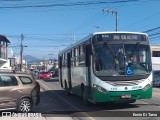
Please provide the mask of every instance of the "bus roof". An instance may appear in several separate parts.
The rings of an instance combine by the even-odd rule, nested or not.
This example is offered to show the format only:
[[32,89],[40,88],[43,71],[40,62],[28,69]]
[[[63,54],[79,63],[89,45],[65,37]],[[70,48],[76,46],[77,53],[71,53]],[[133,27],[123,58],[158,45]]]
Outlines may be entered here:
[[149,36],[145,33],[139,32],[133,32],[121,31],[116,31],[118,32],[114,31],[110,31],[112,32],[95,32],[91,34],[93,35],[100,34],[104,34],[109,33],[107,34],[112,33],[124,33],[137,34],[145,35]]
[[106,32],[96,32],[92,33],[85,37],[75,43],[71,45],[70,45],[64,49],[60,51],[59,55],[60,54],[64,53],[63,52],[68,50],[75,46],[80,44],[81,43],[82,43],[86,41],[92,37],[97,34],[105,34],[109,33],[107,34],[116,33],[124,33],[137,34],[149,36],[145,33],[139,32],[132,32],[120,31],[116,31],[118,32],[114,31],[108,32],[110,31]]

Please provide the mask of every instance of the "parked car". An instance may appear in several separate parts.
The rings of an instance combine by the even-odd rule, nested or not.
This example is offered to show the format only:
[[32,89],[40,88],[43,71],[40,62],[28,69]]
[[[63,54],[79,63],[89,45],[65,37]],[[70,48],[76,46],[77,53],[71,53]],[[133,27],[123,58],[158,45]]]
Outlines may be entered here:
[[153,71],[153,86],[157,86],[156,87],[160,86],[160,70],[156,70],[158,71]]
[[51,74],[48,72],[40,72],[39,77],[41,79],[50,79],[51,78]]
[[17,72],[0,72],[0,110],[9,110],[14,109],[20,112],[29,112],[33,106],[35,106],[39,104],[40,98],[40,94],[39,96],[40,91],[40,87],[38,82],[35,81],[34,77],[31,73]]

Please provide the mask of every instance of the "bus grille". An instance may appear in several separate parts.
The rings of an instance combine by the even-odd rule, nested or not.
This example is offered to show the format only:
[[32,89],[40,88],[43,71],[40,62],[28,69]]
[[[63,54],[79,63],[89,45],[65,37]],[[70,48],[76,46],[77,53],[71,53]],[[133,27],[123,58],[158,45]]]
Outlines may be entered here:
[[133,80],[131,81],[109,81],[105,82],[107,83],[114,86],[134,86],[139,84],[145,80]]

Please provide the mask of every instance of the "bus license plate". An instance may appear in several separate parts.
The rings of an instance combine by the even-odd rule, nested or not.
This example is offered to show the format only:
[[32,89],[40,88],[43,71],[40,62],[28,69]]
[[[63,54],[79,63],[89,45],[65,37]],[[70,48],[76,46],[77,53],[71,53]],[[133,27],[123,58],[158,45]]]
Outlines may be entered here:
[[131,95],[129,94],[125,94],[127,95],[122,95],[121,98],[131,98]]

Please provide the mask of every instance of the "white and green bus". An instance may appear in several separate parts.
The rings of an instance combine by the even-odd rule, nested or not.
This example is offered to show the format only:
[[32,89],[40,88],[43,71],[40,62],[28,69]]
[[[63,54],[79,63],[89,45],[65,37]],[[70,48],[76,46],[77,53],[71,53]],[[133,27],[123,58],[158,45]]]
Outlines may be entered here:
[[65,88],[67,95],[71,93],[75,94],[82,97],[85,104],[89,102],[95,103],[104,102],[123,103],[121,102],[128,103],[132,103],[139,99],[147,99],[152,97],[152,68],[150,47],[148,38],[147,34],[143,33],[133,32],[97,32],[92,34],[77,42],[63,50],[59,54],[59,79],[61,87]]

